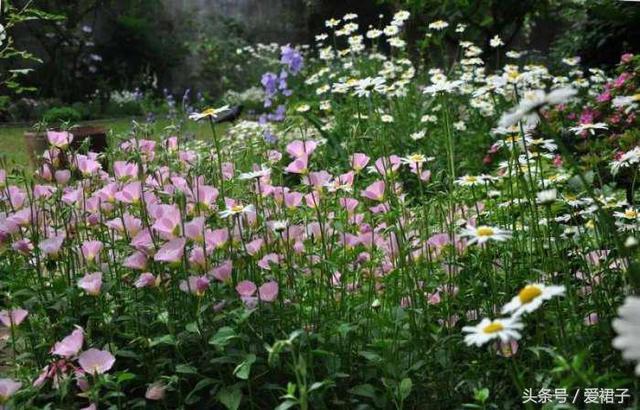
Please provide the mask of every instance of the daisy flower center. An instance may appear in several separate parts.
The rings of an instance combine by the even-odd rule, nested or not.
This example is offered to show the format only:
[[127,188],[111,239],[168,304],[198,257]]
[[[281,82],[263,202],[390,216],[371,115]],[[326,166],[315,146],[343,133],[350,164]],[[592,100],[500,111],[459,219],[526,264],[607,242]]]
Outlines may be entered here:
[[413,162],[419,163],[421,162],[425,162],[425,158],[423,155],[419,154],[416,154],[412,155],[408,158]]
[[542,294],[542,290],[537,287],[532,285],[528,285],[520,291],[518,295],[520,300],[522,304],[527,304],[531,302],[536,298]]
[[477,182],[478,178],[475,176],[464,176],[464,180],[469,183],[473,183]]
[[242,211],[243,211],[244,207],[241,205],[235,205],[231,207],[231,211],[234,212],[238,213]]
[[483,237],[489,237],[494,235],[494,231],[492,228],[488,227],[480,227],[478,228],[477,229],[477,235]]
[[624,214],[625,217],[628,218],[636,218],[638,215],[637,211],[636,211],[632,209],[627,209]]
[[493,322],[483,328],[483,332],[487,334],[491,334],[499,332],[503,330],[504,330],[504,326],[501,324],[497,322]]

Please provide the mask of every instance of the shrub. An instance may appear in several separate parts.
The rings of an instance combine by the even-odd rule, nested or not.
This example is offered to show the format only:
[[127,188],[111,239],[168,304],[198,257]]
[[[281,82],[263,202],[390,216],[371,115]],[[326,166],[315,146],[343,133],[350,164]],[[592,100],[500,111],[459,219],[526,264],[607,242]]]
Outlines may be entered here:
[[58,107],[47,110],[43,116],[44,121],[50,124],[55,124],[63,122],[72,122],[72,123],[80,121],[82,118],[82,114],[76,109],[72,107],[68,106],[69,107]]

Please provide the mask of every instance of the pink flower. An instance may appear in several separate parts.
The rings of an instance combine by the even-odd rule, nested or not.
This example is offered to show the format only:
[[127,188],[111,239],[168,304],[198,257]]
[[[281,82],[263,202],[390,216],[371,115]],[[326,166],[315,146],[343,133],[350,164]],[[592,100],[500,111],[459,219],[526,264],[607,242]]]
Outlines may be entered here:
[[246,244],[246,249],[248,254],[254,256],[252,255],[256,255],[259,252],[263,245],[264,241],[263,239],[258,238]]
[[99,295],[101,290],[102,282],[102,272],[96,272],[91,274],[86,274],[83,278],[78,281],[78,286],[84,290],[88,295],[95,296]]
[[315,191],[305,195],[304,198],[306,205],[310,208],[314,209],[319,206],[320,202],[320,196],[319,192]]
[[[3,403],[9,400],[11,396],[12,396],[22,387],[22,383],[6,378],[2,378],[0,381],[0,403]],[[0,408],[2,407],[0,404]]]
[[64,338],[60,342],[56,342],[51,352],[53,354],[67,358],[73,357],[77,355],[82,347],[84,339],[84,333],[82,327],[77,327],[72,333]]
[[205,276],[189,276],[189,278],[180,282],[179,288],[184,292],[194,294],[201,297],[208,288],[210,283],[208,278]]
[[161,381],[157,381],[150,385],[148,387],[145,394],[145,398],[149,400],[157,401],[165,399],[166,386]]
[[175,205],[157,205],[154,210],[154,213],[156,217],[156,221],[152,227],[155,231],[159,233],[162,238],[168,240],[180,235],[181,233],[181,227],[182,221],[180,211]]
[[137,251],[125,259],[122,265],[127,268],[139,270],[143,270],[147,268],[148,261],[146,256],[143,252]]
[[599,320],[598,314],[596,312],[592,312],[586,316],[585,317],[583,321],[585,325],[590,326],[597,324]]
[[612,97],[610,92],[611,91],[607,90],[597,96],[596,99],[597,102],[606,102],[610,101]]
[[298,207],[301,203],[303,198],[303,194],[298,192],[294,192],[288,193],[289,192],[285,193],[284,194],[284,203],[286,207],[290,209],[294,209]]
[[621,88],[628,79],[632,76],[631,74],[627,72],[623,72],[614,80],[613,85],[616,88]]
[[634,56],[632,53],[626,53],[622,55],[621,58],[620,62],[623,64],[627,64],[627,63],[631,62]]
[[132,179],[137,179],[138,173],[138,164],[129,162],[121,161],[116,161],[113,166],[114,175],[117,180],[122,181],[126,181]]
[[276,150],[269,150],[267,153],[267,157],[270,162],[274,163],[280,161],[282,158],[282,153]]
[[298,158],[297,158],[292,162],[285,168],[285,172],[289,173],[302,174],[306,174],[308,171],[308,156],[303,156]]
[[497,352],[500,356],[507,357],[512,357],[517,353],[519,345],[517,340],[511,340],[507,342],[499,341],[497,344]]
[[293,157],[295,158],[308,157],[316,148],[318,144],[314,141],[304,141],[297,140],[288,144],[286,148],[287,152]]
[[79,156],[77,163],[78,170],[82,173],[83,176],[87,177],[92,175],[96,175],[102,168],[101,164],[97,161],[93,159],[83,156]]
[[161,247],[156,254],[154,258],[155,261],[162,262],[175,263],[180,262],[184,254],[184,248],[186,243],[186,239],[182,238],[177,238],[168,242]]
[[78,363],[85,372],[94,375],[103,374],[111,369],[115,362],[115,357],[108,351],[91,348],[80,355],[78,359]]
[[37,199],[46,199],[50,198],[53,194],[55,192],[56,188],[53,187],[48,185],[35,185],[33,190],[34,198]]
[[376,181],[370,185],[362,192],[362,196],[375,201],[381,202],[384,200],[385,186],[384,181]]
[[230,260],[226,260],[221,264],[213,269],[210,273],[216,280],[223,282],[227,282],[231,279],[232,267],[232,263]]
[[236,287],[236,290],[241,297],[251,297],[256,292],[257,288],[255,284],[253,282],[245,280],[238,283]]
[[222,164],[222,171],[223,179],[225,180],[229,180],[233,179],[234,173],[235,173],[234,166],[232,163],[226,162]]
[[556,167],[560,167],[563,165],[563,161],[562,157],[558,154],[553,158],[553,165]]
[[269,282],[265,283],[260,287],[258,291],[260,300],[269,303],[275,301],[277,297],[279,292],[279,288],[278,283],[274,281]]
[[154,287],[158,285],[156,277],[151,273],[149,272],[145,272],[140,275],[134,284],[135,287],[137,288]]
[[0,322],[6,327],[10,328],[13,326],[18,326],[24,321],[28,314],[28,311],[23,309],[12,309],[8,311],[4,310],[0,311]]
[[267,270],[271,270],[270,264],[278,265],[280,261],[279,255],[275,253],[269,253],[262,258],[257,263],[260,268]]
[[355,172],[359,172],[360,171],[366,167],[370,160],[370,159],[366,154],[362,153],[354,153],[351,157],[351,165]]
[[44,240],[39,243],[38,248],[47,256],[53,259],[57,258],[63,243],[65,239],[65,235],[59,235]]
[[139,202],[142,194],[142,184],[138,181],[132,182],[126,185],[119,191],[114,195],[115,200],[124,203],[131,204],[135,204]]
[[211,209],[214,205],[219,193],[217,189],[211,186],[202,185],[197,188],[197,196],[196,200],[198,205],[200,205],[206,209]]
[[204,239],[204,235],[205,217],[197,217],[185,224],[185,236],[193,241],[198,243],[202,243]]
[[53,146],[57,148],[63,149],[67,147],[73,140],[73,135],[68,132],[64,131],[60,132],[52,131],[47,131],[47,138],[49,143]]
[[99,254],[103,247],[102,242],[95,240],[90,241],[86,241],[82,244],[81,251],[83,256],[88,263],[93,262]]
[[390,172],[394,172],[400,167],[401,163],[401,158],[395,155],[391,155],[390,157],[382,157],[376,160],[374,168],[381,175],[385,175]]
[[229,236],[229,233],[227,229],[216,229],[218,230],[208,231],[205,234],[205,240],[207,247],[207,249],[212,248],[214,249],[223,247],[228,240]]
[[12,249],[24,255],[30,255],[33,249],[33,245],[29,239],[22,239],[17,241],[12,244]]

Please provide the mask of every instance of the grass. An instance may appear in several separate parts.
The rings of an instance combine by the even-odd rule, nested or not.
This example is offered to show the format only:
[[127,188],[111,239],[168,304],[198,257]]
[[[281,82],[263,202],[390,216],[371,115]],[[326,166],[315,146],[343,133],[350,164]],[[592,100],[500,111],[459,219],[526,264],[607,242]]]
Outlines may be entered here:
[[[9,127],[0,127],[0,160],[5,161],[9,167],[18,166],[31,166],[27,147],[24,138],[24,133],[33,129],[29,126],[13,126]],[[112,119],[82,122],[80,125],[88,125],[101,126],[108,130],[109,135],[123,135],[129,132],[132,127],[132,119],[128,118],[121,118],[119,119]],[[208,124],[189,121],[186,124],[183,133],[192,134],[199,139],[210,138],[210,129]],[[149,125],[150,135],[161,135],[172,122],[163,119]]]

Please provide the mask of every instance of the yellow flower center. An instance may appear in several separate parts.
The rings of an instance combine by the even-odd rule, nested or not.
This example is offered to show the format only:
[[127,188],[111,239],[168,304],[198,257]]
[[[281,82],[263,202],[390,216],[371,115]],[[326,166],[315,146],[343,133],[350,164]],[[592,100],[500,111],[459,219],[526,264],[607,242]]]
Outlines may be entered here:
[[494,231],[492,228],[484,226],[477,228],[477,230],[476,232],[478,236],[487,237],[493,236],[494,235]]
[[625,217],[631,219],[636,218],[638,215],[637,211],[636,211],[632,209],[627,209],[624,214]]
[[634,95],[633,94],[632,99],[635,101],[640,101],[640,93],[638,93]]
[[243,211],[244,207],[241,205],[234,205],[231,207],[231,211],[235,213],[239,213]]
[[501,331],[504,330],[504,326],[498,322],[492,322],[483,329],[483,332],[489,334],[496,333]]
[[463,177],[465,181],[466,182],[473,183],[477,182],[478,178],[475,176],[465,176]]
[[201,115],[206,116],[210,116],[215,114],[216,113],[215,109],[211,108],[204,110],[201,114]]
[[542,294],[542,290],[538,287],[531,285],[527,285],[519,292],[518,296],[522,304],[527,304],[531,302],[536,298]]
[[414,154],[409,157],[409,159],[413,162],[423,162],[425,161],[425,157],[423,155],[419,154]]

